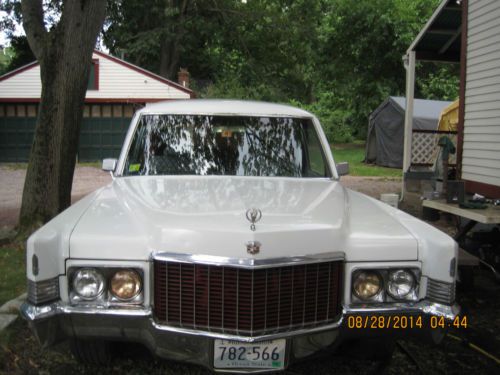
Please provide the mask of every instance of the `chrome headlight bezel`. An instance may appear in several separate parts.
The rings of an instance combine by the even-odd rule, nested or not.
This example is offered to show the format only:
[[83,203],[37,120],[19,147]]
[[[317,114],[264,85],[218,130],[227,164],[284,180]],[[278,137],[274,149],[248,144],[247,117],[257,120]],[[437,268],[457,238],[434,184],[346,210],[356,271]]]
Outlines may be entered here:
[[[73,305],[90,306],[109,307],[114,306],[118,307],[122,306],[141,305],[144,303],[144,272],[142,269],[134,267],[108,267],[98,266],[94,267],[88,266],[84,266],[80,267],[71,267],[68,271],[68,288],[69,302]],[[77,276],[78,272],[86,269],[92,269],[101,274],[104,279],[104,287],[102,292],[98,297],[93,299],[83,298],[75,291],[74,284],[75,277]],[[123,270],[129,270],[134,272],[139,276],[141,285],[140,291],[136,295],[129,299],[121,299],[114,296],[110,289],[111,285],[111,278],[118,272]]]
[[[141,276],[135,269],[123,268],[125,269],[120,269],[113,272],[109,280],[109,292],[112,300],[124,302],[130,302],[135,300],[139,297],[142,292],[143,286],[143,281]],[[119,295],[113,290],[114,286],[115,278],[122,274],[127,274],[132,277],[136,279],[134,287],[134,294],[127,298]]]
[[[71,289],[74,294],[80,299],[86,301],[93,301],[99,299],[104,292],[106,286],[106,282],[105,278],[100,271],[95,268],[88,267],[84,267],[77,270],[74,274],[71,281]],[[82,289],[78,289],[82,287],[79,283],[86,279],[91,280],[95,285],[95,292],[91,295],[85,295],[82,293]]]
[[[387,284],[386,291],[390,297],[396,300],[406,300],[410,297],[412,297],[412,294],[415,293],[416,282],[415,275],[410,270],[404,269],[397,269],[391,270],[387,273]],[[406,292],[399,294],[397,292],[398,284],[397,286],[398,281],[402,286],[404,284],[400,282],[404,279],[402,278],[408,279],[408,289]]]
[[[352,291],[353,295],[360,300],[364,302],[373,302],[377,301],[379,302],[383,301],[384,282],[382,277],[378,271],[374,270],[358,270],[353,273],[352,284]],[[378,283],[378,290],[369,296],[365,298],[361,296],[358,287],[363,282],[367,284],[371,278],[373,286],[376,283]]]
[[[353,270],[351,278],[351,303],[356,304],[394,303],[397,302],[414,302],[418,301],[421,272],[420,268],[402,266],[398,267],[384,267],[376,268],[372,267],[368,268],[357,268]],[[377,295],[370,299],[365,299],[359,298],[355,292],[354,288],[355,278],[362,272],[373,272],[377,273],[381,276],[383,284],[382,290]],[[399,298],[390,294],[388,291],[389,279],[389,275],[398,271],[408,272],[412,275],[414,282],[413,288],[406,295]]]

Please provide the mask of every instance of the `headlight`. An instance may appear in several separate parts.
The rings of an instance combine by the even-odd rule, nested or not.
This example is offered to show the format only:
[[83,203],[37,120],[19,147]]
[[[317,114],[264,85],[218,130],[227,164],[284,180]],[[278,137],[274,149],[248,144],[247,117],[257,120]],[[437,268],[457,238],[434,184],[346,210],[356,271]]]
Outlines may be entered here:
[[360,271],[354,276],[353,285],[353,291],[356,296],[357,297],[362,300],[369,300],[373,298],[379,294],[382,289],[382,279],[380,275],[376,272],[372,271]]
[[104,278],[96,269],[90,268],[84,268],[77,271],[73,279],[73,289],[76,294],[80,297],[85,300],[91,300],[95,299],[100,296],[103,292],[105,283]]
[[413,291],[415,287],[415,278],[412,272],[402,269],[389,272],[388,276],[387,285],[387,291],[390,296],[396,299],[403,299],[409,295]]
[[110,290],[113,296],[114,296],[120,300],[127,301],[131,300],[138,295],[141,291],[142,287],[141,278],[139,274],[135,271],[126,269],[127,270],[120,270],[115,273],[111,279],[110,284]]

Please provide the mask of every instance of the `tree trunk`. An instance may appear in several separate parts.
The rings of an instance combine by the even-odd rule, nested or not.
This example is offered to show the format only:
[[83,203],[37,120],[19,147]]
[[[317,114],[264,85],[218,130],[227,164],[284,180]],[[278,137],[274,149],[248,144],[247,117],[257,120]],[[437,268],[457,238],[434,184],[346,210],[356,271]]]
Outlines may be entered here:
[[85,96],[91,64],[92,54],[98,34],[104,21],[106,2],[99,0],[69,0],[64,2],[60,21],[47,32],[43,22],[43,13],[41,0],[22,0],[22,7],[24,26],[30,45],[40,64],[42,91],[34,138],[24,186],[20,220],[20,230],[30,229],[48,221],[71,204],[71,191]]
[[179,47],[178,43],[174,40],[171,41],[167,40],[163,40],[160,46],[160,66],[159,71],[160,75],[168,79],[176,81],[175,73],[177,73],[177,69],[179,62]]
[[176,81],[177,79],[176,74],[179,67],[181,42],[185,32],[184,25],[183,24],[188,12],[189,0],[173,0],[169,6],[173,8],[174,7],[178,9],[177,20],[171,24],[177,25],[170,36],[162,41],[160,47],[160,63],[159,72],[162,77]]

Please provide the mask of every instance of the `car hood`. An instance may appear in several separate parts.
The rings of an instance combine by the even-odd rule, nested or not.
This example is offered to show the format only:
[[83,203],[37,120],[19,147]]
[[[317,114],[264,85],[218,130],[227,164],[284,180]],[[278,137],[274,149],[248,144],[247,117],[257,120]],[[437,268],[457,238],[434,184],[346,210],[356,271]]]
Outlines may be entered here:
[[[382,203],[344,188],[339,182],[326,179],[312,179],[210,176],[172,176],[150,177],[118,177],[98,195],[77,223],[70,238],[70,257],[84,259],[117,259],[140,260],[148,259],[153,252],[179,253],[238,258],[268,258],[336,252],[343,252],[347,261],[379,260],[416,260],[418,256],[417,241],[391,211],[381,207]],[[253,232],[245,213],[251,208],[261,209],[262,215]],[[261,242],[260,254],[248,255],[246,245],[249,240]]]

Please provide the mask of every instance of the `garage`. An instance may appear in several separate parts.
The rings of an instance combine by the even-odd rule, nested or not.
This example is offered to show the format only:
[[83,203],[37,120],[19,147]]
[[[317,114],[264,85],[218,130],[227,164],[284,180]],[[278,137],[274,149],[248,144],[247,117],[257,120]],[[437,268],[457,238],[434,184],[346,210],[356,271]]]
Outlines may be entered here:
[[[194,92],[189,89],[189,75],[185,69],[179,70],[179,84],[166,79],[123,60],[96,50],[93,54],[92,66],[85,103],[77,160],[84,162],[100,160],[107,157],[118,157],[130,121],[135,111],[150,103],[165,100],[180,100],[194,98]],[[41,87],[39,66],[36,61],[0,77],[0,162],[28,162],[40,99]]]

